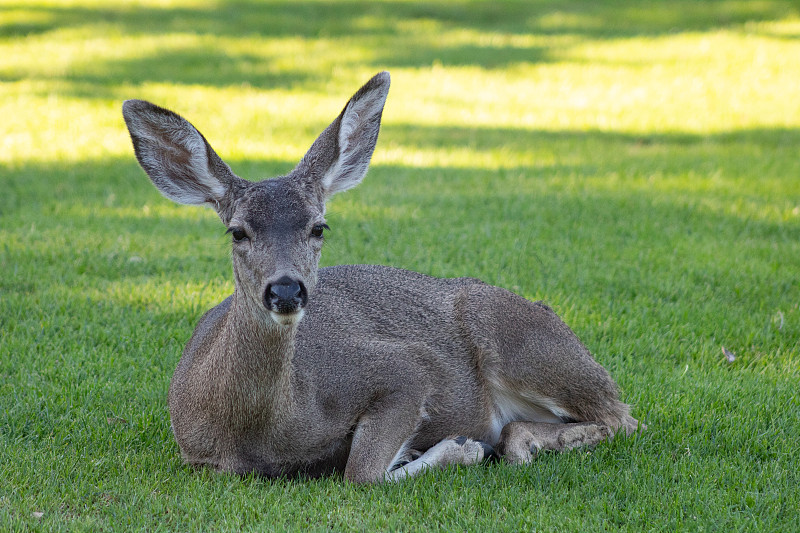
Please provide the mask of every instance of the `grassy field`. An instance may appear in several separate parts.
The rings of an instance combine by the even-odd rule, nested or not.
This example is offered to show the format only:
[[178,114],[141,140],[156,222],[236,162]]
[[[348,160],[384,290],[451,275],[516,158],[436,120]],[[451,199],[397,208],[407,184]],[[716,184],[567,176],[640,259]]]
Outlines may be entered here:
[[[787,1],[579,1],[491,2],[176,0],[0,0],[0,530],[311,530],[798,531],[800,394],[800,5]],[[580,451],[543,455],[527,468],[495,464],[437,471],[397,485],[349,486],[339,478],[286,481],[221,476],[183,466],[169,426],[165,392],[181,351],[200,315],[232,291],[228,238],[212,211],[174,205],[161,197],[136,164],[120,112],[123,98],[145,98],[188,116],[240,176],[256,179],[287,172],[363,81],[383,68],[392,71],[393,83],[371,172],[361,186],[331,202],[324,264],[381,263],[443,276],[472,275],[552,304],[616,378],[636,417],[650,425],[646,433]]]

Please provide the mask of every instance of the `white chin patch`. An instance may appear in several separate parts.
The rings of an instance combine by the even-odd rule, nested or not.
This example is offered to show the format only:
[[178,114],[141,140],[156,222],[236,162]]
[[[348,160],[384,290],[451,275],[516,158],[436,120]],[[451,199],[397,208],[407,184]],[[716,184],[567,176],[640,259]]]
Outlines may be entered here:
[[303,318],[304,314],[304,309],[300,308],[297,312],[293,313],[277,313],[270,310],[270,316],[275,323],[281,326],[291,326],[299,322]]

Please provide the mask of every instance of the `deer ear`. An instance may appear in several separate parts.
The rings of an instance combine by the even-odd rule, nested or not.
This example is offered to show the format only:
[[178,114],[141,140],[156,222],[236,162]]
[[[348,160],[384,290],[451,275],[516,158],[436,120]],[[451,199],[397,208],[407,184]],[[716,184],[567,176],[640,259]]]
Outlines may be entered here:
[[311,177],[313,184],[322,194],[322,201],[326,200],[334,194],[352,188],[362,181],[366,173],[375,148],[380,127],[382,113],[390,85],[390,77],[388,72],[381,72],[368,81],[365,85],[354,94],[338,117],[332,123],[317,139],[303,158],[295,171],[306,178]]
[[131,137],[137,159],[153,183],[164,196],[178,203],[196,205],[211,205],[225,223],[229,220],[233,206],[233,198],[245,182],[233,174],[228,165],[223,162],[196,128],[180,116],[168,110],[142,100],[126,100],[123,105],[123,115]]

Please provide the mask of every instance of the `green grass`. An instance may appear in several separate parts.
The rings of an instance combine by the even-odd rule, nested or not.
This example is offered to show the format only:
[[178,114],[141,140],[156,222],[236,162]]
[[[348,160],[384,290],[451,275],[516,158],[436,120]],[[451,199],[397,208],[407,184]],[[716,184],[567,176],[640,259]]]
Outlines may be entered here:
[[[605,530],[798,531],[800,335],[800,5],[787,1],[731,1],[341,2],[0,0],[0,388],[0,528],[6,530],[403,530]],[[121,99],[144,98],[174,109],[193,121],[240,176],[255,179],[287,172],[360,84],[384,68],[394,77],[372,169],[362,185],[331,202],[324,263],[383,263],[442,276],[471,275],[551,303],[615,377],[647,432],[580,451],[544,455],[524,469],[497,464],[433,472],[397,485],[354,487],[337,478],[285,481],[224,477],[182,466],[170,429],[165,397],[172,371],[198,317],[232,291],[228,242],[213,212],[174,205],[159,196],[135,162],[120,111]],[[737,354],[728,364],[720,347]]]

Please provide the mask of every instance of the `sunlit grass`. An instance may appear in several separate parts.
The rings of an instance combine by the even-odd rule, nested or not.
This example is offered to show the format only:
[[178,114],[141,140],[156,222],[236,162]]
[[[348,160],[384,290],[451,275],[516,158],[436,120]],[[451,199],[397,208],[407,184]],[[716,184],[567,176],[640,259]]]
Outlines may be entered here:
[[[181,28],[181,16],[166,20],[171,31],[154,33],[143,27],[130,31],[127,17],[148,6],[135,4],[101,10],[114,15],[60,27],[58,17],[33,2],[27,9],[9,9],[0,14],[0,24],[52,25],[48,31],[0,40],[0,75],[4,80],[0,112],[12,119],[0,123],[2,161],[77,159],[125,154],[129,148],[111,108],[126,97],[149,98],[198,118],[223,151],[235,157],[296,158],[355,83],[392,62],[391,49],[408,50],[410,64],[418,50],[420,63],[393,68],[392,105],[386,109],[387,122],[462,127],[509,127],[550,131],[594,129],[622,132],[677,132],[712,133],[759,127],[792,127],[800,118],[800,100],[789,96],[800,91],[800,80],[793,71],[800,58],[800,43],[782,37],[800,32],[800,20],[764,22],[702,32],[671,32],[657,36],[595,37],[568,30],[593,14],[545,15],[535,22],[549,34],[462,27],[440,19],[398,18],[396,29],[388,31],[373,14],[357,17],[351,24],[366,34],[312,37],[216,34],[212,31],[196,33],[190,23]],[[411,158],[414,165],[427,165],[437,158],[457,159],[463,165],[492,167],[495,159],[451,153],[446,147],[427,155],[395,150],[395,159]],[[527,152],[501,154],[506,164],[530,164]],[[187,83],[167,82],[176,69]],[[435,57],[459,54],[451,63]],[[493,68],[474,64],[470,55]],[[158,9],[168,13],[169,5],[157,3]],[[55,8],[83,7],[79,2]],[[560,24],[568,29],[562,34],[554,31]]]
[[[789,1],[648,2],[311,1],[289,2],[158,0],[0,0],[0,497],[0,523],[13,529],[318,529],[348,530],[790,530],[797,506],[800,354],[800,176],[797,147],[800,143],[800,11]],[[383,263],[442,276],[472,275],[551,303],[612,373],[649,431],[633,440],[618,439],[587,453],[547,454],[525,470],[496,465],[434,473],[395,487],[352,488],[336,477],[317,481],[277,482],[221,477],[184,468],[170,432],[164,396],[180,351],[201,314],[233,290],[228,239],[213,211],[175,205],[159,196],[136,164],[120,112],[122,99],[143,98],[176,110],[192,121],[236,172],[251,180],[288,172],[356,89],[378,70],[392,73],[392,86],[371,171],[362,186],[331,201],[323,263]],[[737,354],[734,364],[726,362],[721,346]]]

